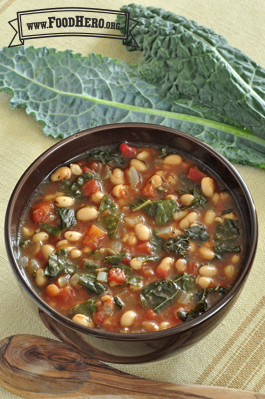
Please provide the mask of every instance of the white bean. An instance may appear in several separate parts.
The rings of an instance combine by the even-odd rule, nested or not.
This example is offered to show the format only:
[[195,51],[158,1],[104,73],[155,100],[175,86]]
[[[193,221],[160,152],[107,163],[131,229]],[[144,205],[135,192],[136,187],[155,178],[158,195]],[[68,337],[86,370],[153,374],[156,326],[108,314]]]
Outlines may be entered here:
[[82,171],[81,167],[77,164],[70,164],[70,167],[72,174],[77,176],[82,175]]
[[94,327],[94,323],[93,322],[89,317],[82,314],[75,314],[72,319],[73,321],[85,326],[93,328]]
[[182,195],[181,195],[180,199],[183,205],[185,206],[189,206],[194,199],[194,196],[191,194],[184,194]]
[[149,158],[149,153],[147,151],[143,151],[139,153],[138,153],[136,157],[138,159],[142,161],[143,161]]
[[48,260],[49,255],[50,255],[54,252],[55,248],[51,245],[50,244],[47,244],[43,245],[41,249],[43,257],[47,260]]
[[40,287],[44,286],[46,284],[47,280],[46,276],[44,276],[44,270],[42,269],[38,269],[36,272],[35,281],[37,286]]
[[103,197],[104,197],[104,193],[100,191],[96,191],[98,192],[93,193],[91,196],[92,201],[96,203],[100,203]]
[[73,259],[80,257],[82,255],[82,251],[81,251],[77,249],[72,249],[70,252],[70,257]]
[[82,238],[82,234],[80,232],[74,231],[69,231],[65,232],[64,236],[66,240],[75,242],[80,240]]
[[202,258],[208,260],[212,260],[215,256],[215,254],[213,250],[206,246],[201,246],[199,249],[199,253]]
[[204,220],[205,224],[210,225],[212,225],[215,219],[216,215],[215,211],[214,211],[210,209],[211,210],[207,210],[204,216]]
[[134,270],[140,270],[142,267],[143,263],[141,259],[136,258],[132,258],[129,264],[130,264],[131,268]]
[[130,161],[130,165],[134,167],[138,172],[143,172],[147,170],[147,168],[146,164],[138,159],[133,159]]
[[179,226],[180,229],[183,230],[188,227],[189,227],[191,223],[195,222],[199,217],[197,213],[198,212],[189,212],[187,216],[180,221]]
[[169,257],[165,257],[160,263],[156,269],[158,269],[156,270],[163,273],[161,274],[168,275],[166,274],[170,271],[171,267],[172,266],[174,261],[173,258]]
[[49,234],[46,232],[40,232],[35,234],[34,234],[32,238],[32,242],[34,243],[46,241],[49,239]]
[[89,221],[94,219],[98,217],[98,211],[94,208],[90,206],[86,206],[82,208],[78,210],[78,211],[76,214],[77,219],[81,221]]
[[68,240],[64,239],[66,240],[61,240],[56,243],[56,249],[57,251],[64,248],[65,250],[66,248],[67,247],[69,243],[68,244]]
[[226,277],[230,279],[232,279],[235,275],[235,269],[234,265],[227,265],[226,267],[225,265],[224,272]]
[[124,197],[126,194],[126,189],[124,185],[123,184],[119,184],[115,186],[114,185],[113,191],[113,195],[118,198]]
[[53,182],[58,181],[64,179],[70,178],[71,174],[71,169],[69,167],[63,166],[64,167],[59,167],[51,176],[51,181]]
[[238,263],[240,260],[240,255],[238,254],[234,254],[231,258],[231,262],[234,264]]
[[124,172],[119,168],[115,168],[111,174],[110,175],[110,180],[113,185],[124,184]]
[[213,265],[202,265],[204,266],[200,267],[199,272],[201,276],[210,277],[214,277],[212,276],[216,275],[217,271],[216,267]]
[[55,198],[55,203],[58,207],[65,208],[72,207],[70,206],[74,205],[74,199],[72,197],[66,196],[59,196]]
[[128,327],[132,326],[134,322],[136,317],[136,313],[134,311],[130,310],[128,311],[127,311],[121,316],[120,323],[123,327]]
[[203,289],[208,288],[210,285],[212,281],[209,277],[200,276],[197,280],[197,284]]
[[178,221],[182,219],[187,215],[188,215],[189,211],[187,210],[182,210],[184,211],[175,212],[173,218],[176,221]]
[[201,189],[203,194],[207,197],[212,197],[214,193],[214,180],[209,177],[204,177],[201,181]]
[[135,227],[135,233],[137,238],[142,241],[147,241],[150,237],[150,229],[145,225],[141,223],[137,223]]
[[162,322],[161,322],[159,326],[160,331],[161,330],[168,329],[170,326],[169,322],[164,322],[166,321]]
[[176,195],[170,194],[166,196],[166,199],[174,200],[177,201],[178,197]]
[[160,187],[162,184],[162,180],[161,176],[160,176],[156,174],[152,176],[150,180],[151,183],[156,187]]
[[184,273],[186,271],[187,267],[186,260],[181,258],[179,258],[175,263],[175,267],[179,273]]
[[158,325],[156,323],[149,321],[143,321],[142,324],[142,326],[145,330],[150,331],[158,331],[159,329]]
[[24,226],[22,229],[22,233],[24,237],[29,238],[33,235],[35,231],[34,227]]
[[134,233],[130,234],[129,235],[129,236],[127,240],[128,245],[135,245],[137,243],[137,239]]
[[176,154],[173,154],[166,156],[163,161],[165,163],[163,164],[174,165],[180,165],[182,163],[182,159],[181,156],[180,156]]

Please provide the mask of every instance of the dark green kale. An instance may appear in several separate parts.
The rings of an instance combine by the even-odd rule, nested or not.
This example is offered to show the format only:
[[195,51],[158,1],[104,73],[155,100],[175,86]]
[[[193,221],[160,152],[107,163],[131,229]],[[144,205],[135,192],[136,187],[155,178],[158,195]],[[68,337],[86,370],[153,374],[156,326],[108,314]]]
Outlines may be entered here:
[[126,280],[126,284],[130,284],[135,286],[140,287],[142,286],[142,282],[143,278],[140,276],[129,276]]
[[74,209],[66,208],[61,208],[57,207],[56,210],[56,211],[60,218],[60,225],[61,229],[68,229],[76,225],[77,223],[75,216],[75,212]]
[[163,225],[170,221],[172,221],[175,212],[178,207],[176,201],[168,199],[152,201],[144,199],[138,199],[137,203],[132,205],[131,206],[132,210],[135,211],[141,209],[149,216],[156,219],[156,224],[159,225]]
[[214,250],[216,254],[220,255],[227,252],[235,252],[237,253],[241,251],[241,247],[238,244],[238,240],[240,233],[238,226],[238,221],[231,219],[225,219],[224,223],[220,223],[216,224],[214,239],[215,243]]
[[112,256],[107,256],[104,258],[104,262],[109,263],[113,265],[117,265],[126,257],[126,253],[119,253],[121,254],[110,255]]
[[88,160],[94,160],[99,161],[104,164],[106,165],[108,164],[112,164],[112,166],[119,166],[123,165],[125,161],[123,157],[120,153],[120,152],[115,149],[95,149],[97,150],[93,150],[88,153]]
[[89,300],[74,306],[72,309],[72,313],[75,314],[83,314],[87,316],[91,316],[97,311],[96,300],[94,299],[89,299]]
[[164,239],[156,234],[157,230],[155,229],[154,229],[151,236],[150,241],[153,252],[158,253],[161,251],[164,245]]
[[208,294],[215,292],[217,292],[220,294],[220,298],[228,292],[228,289],[221,287],[217,286],[219,287],[211,288],[205,288],[203,291],[197,292],[198,300],[199,298],[198,302],[194,308],[186,312],[182,311],[177,313],[177,316],[183,321],[187,321],[195,318],[199,316],[209,309],[210,307],[207,302],[207,298]]
[[188,251],[190,238],[186,235],[179,235],[176,237],[172,237],[164,241],[164,245],[167,250],[172,253],[176,255],[180,255],[184,257],[186,257],[188,255]]
[[50,254],[48,258],[48,263],[43,274],[47,277],[53,278],[62,273],[73,274],[76,272],[76,266],[67,261],[67,254],[68,256],[67,250],[63,249],[61,249],[54,254],[54,253]]
[[105,194],[101,202],[99,209],[99,222],[101,222],[107,231],[110,238],[115,238],[115,236],[117,228],[122,216],[117,207],[108,196],[108,195]]
[[58,236],[56,237],[60,236],[63,231],[63,229],[62,228],[58,228],[58,227],[47,224],[41,223],[38,224],[51,235],[54,236]]
[[120,309],[122,309],[122,308],[124,305],[124,303],[118,295],[114,297],[114,302],[116,306]]
[[100,266],[92,261],[93,260],[88,259],[84,259],[84,263],[83,265],[86,270],[90,271],[94,271],[100,267]]
[[82,286],[89,290],[90,292],[98,295],[102,293],[106,290],[105,286],[97,281],[96,278],[96,274],[92,273],[87,273],[89,274],[82,273],[80,275],[78,283]]
[[188,237],[192,240],[202,242],[206,242],[210,237],[210,236],[207,232],[205,226],[197,224],[196,226],[191,226],[184,229],[185,232],[187,236]]
[[180,291],[180,289],[176,283],[171,280],[164,280],[162,281],[156,281],[144,287],[144,288],[140,294],[140,299],[143,307],[150,307],[158,313],[168,306],[172,304]]

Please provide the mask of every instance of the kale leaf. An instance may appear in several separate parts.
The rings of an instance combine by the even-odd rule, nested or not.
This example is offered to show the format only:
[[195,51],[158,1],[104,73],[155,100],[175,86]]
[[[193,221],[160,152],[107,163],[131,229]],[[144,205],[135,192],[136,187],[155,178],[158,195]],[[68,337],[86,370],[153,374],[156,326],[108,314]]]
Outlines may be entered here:
[[117,265],[126,257],[126,253],[122,253],[118,254],[107,256],[104,258],[104,262],[109,263],[113,265]]
[[89,274],[82,273],[80,275],[78,283],[82,286],[89,290],[91,292],[98,295],[102,293],[106,290],[105,286],[97,281],[96,278],[96,274],[92,273],[87,273]]
[[123,165],[125,161],[123,156],[119,152],[114,149],[95,149],[97,150],[93,150],[88,153],[88,159],[90,160],[94,160],[99,161],[106,165],[108,164],[112,164],[112,166],[121,166]]
[[184,229],[185,232],[187,236],[188,237],[192,240],[202,242],[206,242],[210,237],[210,236],[207,232],[205,226],[197,224],[198,225],[188,227]]
[[45,268],[44,275],[47,277],[53,278],[60,274],[65,273],[70,274],[74,274],[76,270],[76,267],[67,260],[67,256],[68,254],[67,250],[63,249],[61,249],[54,254],[54,253],[50,254],[48,258],[48,263]]
[[56,211],[60,218],[60,223],[61,229],[68,229],[76,225],[77,223],[75,216],[75,212],[74,209],[66,208],[61,208],[57,207],[56,210]]
[[190,188],[188,192],[187,191],[179,190],[179,193],[182,194],[190,194],[194,196],[194,198],[189,205],[179,208],[182,210],[195,207],[196,206],[204,207],[203,206],[207,203],[207,201],[206,197],[201,194],[199,190],[195,188]]
[[171,280],[165,280],[161,281],[156,281],[144,287],[144,288],[140,294],[140,299],[144,308],[148,306],[158,313],[164,309],[167,306],[171,305],[180,291],[180,289],[176,283]]
[[216,225],[214,239],[215,243],[214,250],[216,254],[220,255],[227,252],[235,252],[237,253],[241,251],[241,247],[238,244],[238,240],[240,233],[238,226],[238,221],[231,219],[225,219],[224,223],[217,223]]
[[186,257],[188,255],[188,251],[190,238],[186,235],[181,234],[183,235],[179,235],[176,237],[172,237],[166,240],[165,239],[164,245],[168,251],[174,254],[184,256],[182,257]]
[[59,237],[63,231],[63,229],[59,228],[58,227],[43,223],[39,223],[40,226],[47,231],[50,235]]
[[152,201],[144,199],[139,199],[137,203],[131,206],[133,211],[141,209],[149,216],[153,218],[155,218],[157,226],[158,225],[163,225],[170,221],[172,221],[175,212],[178,207],[176,203],[176,201],[168,199]]
[[74,306],[72,309],[73,314],[83,314],[87,316],[91,316],[97,311],[96,300],[91,298],[91,299],[88,300],[84,302]]
[[105,194],[101,202],[99,209],[99,221],[103,224],[107,231],[110,238],[114,238],[116,233],[117,228],[122,216],[117,207],[113,202],[108,195]]

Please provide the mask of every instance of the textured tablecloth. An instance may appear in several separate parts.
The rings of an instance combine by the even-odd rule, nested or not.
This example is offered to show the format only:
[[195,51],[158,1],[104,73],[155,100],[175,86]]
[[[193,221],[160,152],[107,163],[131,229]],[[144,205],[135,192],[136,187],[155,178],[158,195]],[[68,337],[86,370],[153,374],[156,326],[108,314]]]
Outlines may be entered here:
[[[265,393],[265,284],[264,261],[265,239],[265,171],[249,167],[235,165],[251,191],[257,210],[259,222],[259,241],[257,255],[251,273],[239,299],[229,314],[216,329],[198,343],[180,354],[176,354],[168,360],[162,360],[146,364],[128,365],[115,365],[122,370],[146,378],[177,383],[204,384],[242,389]],[[37,317],[29,309],[11,271],[4,247],[3,228],[6,207],[13,188],[21,175],[34,159],[57,141],[53,138],[45,137],[39,124],[22,109],[12,110],[8,107],[10,98],[7,94],[0,93],[0,162],[1,166],[0,181],[0,219],[1,223],[0,252],[0,339],[13,334],[34,334],[53,337]],[[225,37],[232,46],[239,48],[265,68],[265,29],[264,25],[265,7],[265,0],[184,0],[141,0],[142,5],[161,7],[176,13],[214,30]],[[16,18],[16,12],[39,8],[70,7],[75,6],[108,9],[117,9],[124,4],[122,0],[100,0],[58,1],[44,0],[40,2],[29,0],[0,0],[0,47],[8,46],[14,33],[7,22]],[[28,41],[26,45],[54,47],[60,50],[71,49],[84,55],[94,52],[136,63],[140,60],[140,53],[128,53],[120,41],[100,38],[65,37],[57,38],[36,39]],[[4,399],[17,397],[0,387],[0,397]]]

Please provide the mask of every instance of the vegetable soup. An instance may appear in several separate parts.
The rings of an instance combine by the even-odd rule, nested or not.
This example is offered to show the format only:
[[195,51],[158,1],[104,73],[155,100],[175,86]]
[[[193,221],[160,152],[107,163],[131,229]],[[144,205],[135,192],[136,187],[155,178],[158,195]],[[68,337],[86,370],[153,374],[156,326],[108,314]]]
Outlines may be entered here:
[[76,322],[89,327],[120,333],[140,333],[157,331],[173,327],[199,316],[221,299],[234,283],[240,271],[244,253],[244,242],[242,220],[232,195],[225,185],[209,172],[206,167],[183,155],[167,148],[141,146],[137,147],[122,142],[118,147],[104,148],[94,150],[67,165],[59,166],[40,186],[26,209],[21,226],[21,250],[19,262],[26,272],[42,298],[54,309]]

